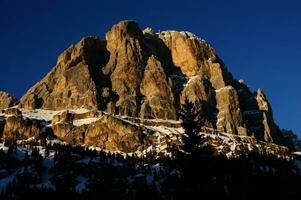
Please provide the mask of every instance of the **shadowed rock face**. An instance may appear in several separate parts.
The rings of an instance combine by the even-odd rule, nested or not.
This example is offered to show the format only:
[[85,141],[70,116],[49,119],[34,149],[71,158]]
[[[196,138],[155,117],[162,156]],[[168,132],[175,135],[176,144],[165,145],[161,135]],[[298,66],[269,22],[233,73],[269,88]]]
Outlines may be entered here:
[[[206,126],[233,134],[244,135],[252,135],[266,141],[276,141],[279,137],[279,129],[273,120],[272,112],[265,95],[260,90],[254,95],[242,81],[235,80],[215,51],[208,43],[189,32],[167,31],[156,33],[149,28],[142,31],[135,21],[122,21],[112,27],[104,40],[92,37],[83,38],[77,45],[68,48],[59,57],[56,65],[42,80],[35,85],[21,98],[19,108],[34,109],[38,108],[56,110],[80,108],[97,109],[125,116],[145,118],[178,119],[178,112],[186,97],[205,113]],[[97,138],[91,129],[88,135],[80,139],[86,143],[92,144],[94,140],[88,138]],[[107,125],[107,130],[117,127]],[[68,129],[67,124],[62,130]],[[104,120],[102,126],[108,121]]]

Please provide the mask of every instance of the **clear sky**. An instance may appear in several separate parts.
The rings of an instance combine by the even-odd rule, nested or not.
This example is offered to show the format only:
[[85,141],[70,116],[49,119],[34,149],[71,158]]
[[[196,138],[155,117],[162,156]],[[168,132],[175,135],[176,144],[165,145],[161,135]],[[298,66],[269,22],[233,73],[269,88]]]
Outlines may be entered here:
[[301,54],[301,1],[295,0],[182,0],[165,1],[145,0],[134,1],[128,0],[85,1],[74,0],[70,1],[56,0],[0,0],[0,90],[4,90],[18,97],[22,96],[31,86],[42,78],[53,66],[59,53],[85,36],[96,35],[102,38],[112,25],[123,19],[132,19],[137,20],[141,28],[152,27],[155,31],[170,29],[190,31],[209,42],[216,50],[236,79],[244,79],[253,91],[261,87],[268,96],[274,112],[274,118],[281,128],[291,129],[301,136],[301,99],[300,80],[301,68],[300,64]]

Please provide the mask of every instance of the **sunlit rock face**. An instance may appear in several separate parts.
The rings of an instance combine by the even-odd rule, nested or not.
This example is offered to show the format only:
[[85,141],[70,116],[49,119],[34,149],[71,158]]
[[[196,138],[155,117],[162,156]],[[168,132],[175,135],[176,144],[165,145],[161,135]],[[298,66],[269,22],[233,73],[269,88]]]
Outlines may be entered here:
[[0,109],[5,109],[16,105],[17,103],[18,105],[18,101],[17,98],[16,98],[13,96],[3,91],[0,91]]
[[[267,99],[261,90],[254,94],[249,89],[244,82],[235,80],[215,51],[206,41],[189,32],[170,31],[154,32],[150,27],[142,31],[136,22],[127,20],[115,24],[103,39],[92,37],[83,38],[79,43],[66,49],[58,58],[55,66],[45,77],[31,88],[20,100],[19,108],[26,109],[40,109],[57,110],[85,108],[91,110],[101,110],[111,114],[148,119],[178,120],[180,107],[187,99],[195,104],[203,114],[205,126],[220,131],[243,136],[252,135],[265,141],[274,142],[278,141],[281,136],[280,130],[274,122],[272,112]],[[94,125],[106,127],[106,131],[79,128],[73,129],[74,135],[80,135],[84,132],[85,137],[76,136],[74,140],[78,142],[90,144],[94,142],[100,144],[105,140],[113,142],[104,133],[112,129],[121,130],[130,135],[137,131],[129,129],[123,130],[121,124],[117,126],[110,125],[111,119],[107,116]],[[53,128],[58,136],[66,138],[64,134],[70,130],[69,123],[63,125],[55,124]],[[139,142],[139,137],[130,140]],[[120,137],[125,138],[117,131]]]

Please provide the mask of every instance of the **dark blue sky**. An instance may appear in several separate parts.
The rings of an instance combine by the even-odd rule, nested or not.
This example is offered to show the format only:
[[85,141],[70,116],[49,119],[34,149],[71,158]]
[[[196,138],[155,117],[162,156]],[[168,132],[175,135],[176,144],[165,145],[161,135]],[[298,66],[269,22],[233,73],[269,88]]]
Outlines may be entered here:
[[0,66],[1,70],[0,85],[0,90],[4,90],[18,97],[22,96],[31,86],[42,78],[51,68],[55,64],[58,54],[70,45],[79,41],[82,36],[97,35],[103,38],[112,25],[123,19],[136,19],[142,29],[150,25],[155,31],[170,29],[190,31],[209,42],[216,50],[236,79],[244,79],[253,91],[260,87],[264,89],[272,105],[276,122],[283,128],[292,129],[301,136],[301,99],[300,80],[301,68],[300,64],[301,52],[301,3],[297,0],[232,0],[164,1],[146,0],[134,1],[126,0],[84,1],[74,0],[70,1],[48,0],[33,1],[15,0],[0,0]]

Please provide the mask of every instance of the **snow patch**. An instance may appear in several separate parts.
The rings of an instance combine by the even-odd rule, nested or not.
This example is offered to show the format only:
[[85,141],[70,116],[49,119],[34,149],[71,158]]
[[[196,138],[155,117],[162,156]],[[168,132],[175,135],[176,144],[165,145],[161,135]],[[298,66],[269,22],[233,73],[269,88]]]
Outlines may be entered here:
[[80,114],[86,113],[91,111],[91,110],[84,108],[81,108],[77,109],[69,110],[71,113]]
[[74,120],[73,123],[74,126],[81,126],[86,124],[90,124],[99,120],[101,118],[86,118],[84,119]]
[[220,92],[223,90],[228,89],[232,86],[225,86],[227,87],[223,87],[219,89],[217,89],[215,90],[216,94],[218,92]]
[[45,110],[41,109],[29,110],[21,109],[22,113],[23,116],[31,119],[34,119],[47,121],[51,121],[54,115],[58,114],[61,111]]

